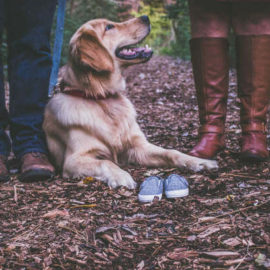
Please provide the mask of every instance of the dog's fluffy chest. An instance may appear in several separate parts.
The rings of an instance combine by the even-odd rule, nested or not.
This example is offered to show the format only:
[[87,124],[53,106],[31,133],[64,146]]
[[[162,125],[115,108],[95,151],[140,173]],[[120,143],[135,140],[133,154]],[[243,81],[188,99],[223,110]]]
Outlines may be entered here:
[[130,139],[130,131],[136,120],[136,113],[132,104],[127,98],[121,95],[105,99],[95,100],[88,100],[63,94],[58,94],[52,99],[48,105],[48,108],[52,113],[58,122],[65,128],[72,128],[76,127],[82,129],[90,135],[94,137],[113,148],[117,148],[117,151],[123,151],[123,149]]

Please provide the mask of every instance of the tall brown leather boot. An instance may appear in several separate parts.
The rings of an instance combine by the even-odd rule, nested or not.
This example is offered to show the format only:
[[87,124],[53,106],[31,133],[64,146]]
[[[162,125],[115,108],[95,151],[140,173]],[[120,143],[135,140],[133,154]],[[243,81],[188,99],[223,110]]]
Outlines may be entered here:
[[241,144],[241,150],[240,157],[246,160],[257,161],[261,161],[265,160],[270,156],[267,149],[266,124],[266,117],[270,96],[270,36],[263,35],[261,36],[237,36],[236,39],[237,64],[238,78],[238,92],[241,103],[241,110],[240,115],[242,131]]
[[224,38],[195,38],[190,40],[191,56],[197,97],[199,108],[199,115],[201,127],[199,129],[199,141],[195,147],[189,152],[190,155],[202,158],[210,159],[214,158],[219,151],[223,149],[225,145],[224,136],[224,130],[227,108],[228,85],[229,65],[228,46],[229,48],[228,40]]

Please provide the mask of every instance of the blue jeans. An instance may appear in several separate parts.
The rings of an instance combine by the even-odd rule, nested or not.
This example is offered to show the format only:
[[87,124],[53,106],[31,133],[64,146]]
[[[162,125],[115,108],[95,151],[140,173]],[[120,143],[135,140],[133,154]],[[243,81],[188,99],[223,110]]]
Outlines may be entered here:
[[12,150],[18,158],[29,152],[38,152],[47,153],[46,141],[42,128],[44,110],[47,100],[47,94],[52,61],[50,51],[50,35],[55,8],[57,0],[0,0],[0,37],[2,37],[3,29],[6,28],[7,33],[8,55],[8,78],[10,89],[10,103],[8,112],[5,106],[5,97],[3,81],[3,71],[2,62],[0,62],[0,154],[9,155],[11,148],[11,141],[4,131],[9,124],[10,130],[10,135],[12,142]]

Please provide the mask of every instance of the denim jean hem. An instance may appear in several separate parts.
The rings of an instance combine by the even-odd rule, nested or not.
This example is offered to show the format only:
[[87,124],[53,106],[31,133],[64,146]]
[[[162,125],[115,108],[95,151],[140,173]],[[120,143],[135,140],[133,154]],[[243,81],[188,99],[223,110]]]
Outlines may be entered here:
[[20,159],[24,156],[23,155],[27,154],[28,153],[42,153],[48,155],[48,151],[44,149],[38,148],[29,148],[27,149],[21,153],[17,154],[16,155],[17,158]]
[[2,155],[6,157],[9,157],[10,153],[10,151],[1,151],[0,149],[0,155]]

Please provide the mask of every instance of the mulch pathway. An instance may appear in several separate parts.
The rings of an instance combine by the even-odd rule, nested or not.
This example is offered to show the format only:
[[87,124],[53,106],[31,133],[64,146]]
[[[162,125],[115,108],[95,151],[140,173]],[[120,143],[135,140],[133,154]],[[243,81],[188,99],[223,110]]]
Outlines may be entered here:
[[[49,182],[24,184],[17,180],[17,175],[13,174],[11,181],[0,186],[0,269],[115,269],[119,270],[138,269],[270,269],[270,179],[269,162],[258,164],[244,164],[238,158],[240,130],[239,123],[239,102],[236,92],[235,74],[232,70],[228,106],[227,129],[227,149],[218,156],[219,171],[195,173],[187,170],[171,169],[151,169],[135,167],[126,168],[139,184],[149,175],[158,175],[165,177],[172,173],[177,173],[186,177],[190,184],[190,195],[184,198],[169,200],[164,198],[151,204],[140,204],[137,199],[138,190],[129,190],[125,188],[111,189],[102,183],[91,179],[73,180],[62,180],[60,176]],[[150,141],[161,146],[188,152],[195,143],[197,137],[198,119],[198,112],[190,63],[169,57],[154,57],[149,63],[132,67],[126,71],[128,94],[138,111],[138,122]]]

